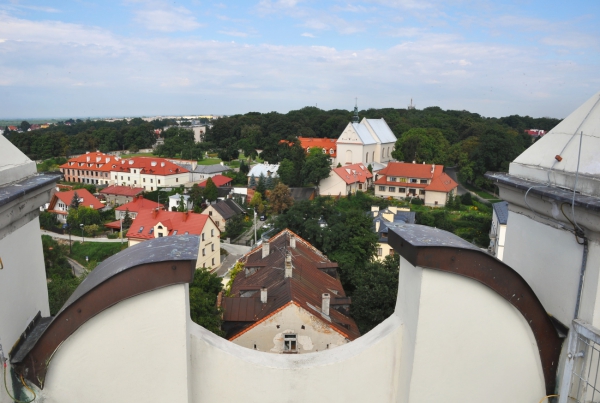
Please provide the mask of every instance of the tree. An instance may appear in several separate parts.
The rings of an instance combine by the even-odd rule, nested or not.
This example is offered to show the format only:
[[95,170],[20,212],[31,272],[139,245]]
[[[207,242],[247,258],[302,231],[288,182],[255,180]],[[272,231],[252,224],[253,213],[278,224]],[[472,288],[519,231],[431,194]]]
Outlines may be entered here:
[[243,224],[244,218],[243,214],[238,214],[226,221],[225,229],[227,237],[234,239],[238,237],[242,233],[244,229],[244,225]]
[[125,230],[129,229],[133,221],[129,211],[127,207],[123,220],[122,225],[123,230]]
[[253,173],[250,178],[249,185],[249,187],[253,187],[257,186],[256,178],[255,177]]
[[298,175],[293,162],[287,159],[283,159],[281,162],[277,171],[280,181],[284,184],[290,186],[295,182]]
[[79,197],[77,193],[77,191],[75,191],[73,195],[73,197],[70,204],[70,208],[78,209],[76,208],[78,208],[80,204]]
[[222,284],[221,279],[214,273],[210,273],[207,269],[201,268],[195,271],[194,279],[189,286],[190,315],[192,320],[199,325],[220,336],[225,335],[221,329],[222,319],[222,313],[220,309],[216,307],[217,297],[222,290]]
[[473,204],[472,199],[471,193],[469,192],[467,192],[460,196],[460,202],[464,205],[465,205],[469,206]]
[[208,178],[206,182],[206,185],[203,193],[205,198],[210,202],[217,200],[218,196],[218,192],[217,188],[212,179],[213,178]]
[[58,221],[55,214],[45,211],[41,213],[40,214],[39,219],[40,223],[40,227],[47,230],[51,230],[57,227],[58,225]]
[[280,182],[270,193],[268,199],[270,206],[271,210],[276,214],[280,214],[288,209],[293,205],[294,201],[290,192],[289,187]]
[[264,196],[265,195],[266,187],[266,182],[264,174],[261,173],[260,177],[259,178],[258,183],[255,190],[256,190],[256,192],[261,194],[261,196]]
[[370,165],[369,163],[367,168],[372,175],[373,169],[373,168],[371,164]]
[[309,155],[306,158],[306,162],[301,173],[304,178],[305,184],[312,183],[316,186],[318,186],[320,181],[328,177],[331,170],[330,160],[328,155],[323,153],[320,148],[312,148]]
[[179,212],[183,212],[187,211],[187,208],[183,194],[181,194],[179,200],[177,208],[178,213]]
[[87,225],[98,224],[98,225],[102,224],[102,219],[100,213],[96,210],[90,207],[81,205],[77,208],[70,208],[68,211],[67,222],[71,228],[79,228],[80,223],[81,224]]
[[371,261],[367,263],[364,269],[352,270],[350,274],[352,284],[354,285],[354,290],[352,294],[351,314],[358,326],[362,334],[364,334],[392,315],[395,309],[399,280],[399,255],[395,254],[386,256],[384,262],[376,261]]
[[194,212],[198,213],[201,212],[197,210],[201,209],[201,206],[204,200],[204,188],[200,187],[198,184],[194,184],[191,189],[189,193],[189,199],[192,203],[193,204]]
[[253,196],[249,204],[250,206],[254,208],[260,213],[264,212],[264,206],[263,202],[262,195],[260,192],[256,191]]
[[413,128],[402,134],[395,143],[395,149],[391,155],[396,159],[402,161],[412,161],[439,164],[446,164],[446,153],[450,146],[449,142],[444,136],[441,130],[432,128]]
[[20,125],[21,130],[24,132],[28,131],[31,126],[28,121],[22,121]]

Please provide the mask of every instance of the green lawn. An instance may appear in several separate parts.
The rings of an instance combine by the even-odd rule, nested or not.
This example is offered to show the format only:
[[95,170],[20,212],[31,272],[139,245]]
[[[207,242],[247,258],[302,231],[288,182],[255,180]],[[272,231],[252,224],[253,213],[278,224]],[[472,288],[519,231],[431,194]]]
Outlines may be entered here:
[[216,158],[209,158],[198,161],[198,165],[211,165],[220,164],[221,160],[222,159]]
[[471,185],[467,184],[463,184],[464,187],[480,196],[480,197],[490,201],[494,200],[495,203],[495,201],[499,201],[497,196],[495,196],[487,192],[480,189],[476,188]]
[[[121,243],[113,242],[89,242],[86,240],[83,244],[79,241],[73,242],[71,258],[77,261],[82,265],[86,265],[86,256],[88,256],[90,262],[93,261],[99,262],[104,260],[120,251],[122,247]],[[124,239],[123,249],[127,247],[127,241]]]
[[151,153],[134,153],[132,154],[123,154],[122,156],[123,158],[140,157],[152,157],[155,155]]

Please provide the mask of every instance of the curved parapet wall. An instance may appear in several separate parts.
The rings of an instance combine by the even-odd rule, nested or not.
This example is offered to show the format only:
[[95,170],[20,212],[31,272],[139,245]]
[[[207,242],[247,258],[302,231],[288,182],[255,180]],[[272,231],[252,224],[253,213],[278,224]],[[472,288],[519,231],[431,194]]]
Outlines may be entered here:
[[147,292],[175,284],[188,283],[192,281],[199,248],[199,236],[183,236],[159,238],[135,245],[109,258],[92,271],[80,285],[54,318],[41,318],[27,329],[11,353],[11,363],[18,373],[42,389],[51,359],[62,343],[86,322],[108,308],[128,298]]
[[489,255],[473,245],[450,233],[434,228],[413,224],[390,226],[388,241],[395,251],[413,265],[445,272],[470,278],[490,288],[518,310],[526,320],[536,340],[545,380],[547,394],[553,393],[555,389],[555,381],[562,341],[550,317],[529,285],[518,273],[501,261]]

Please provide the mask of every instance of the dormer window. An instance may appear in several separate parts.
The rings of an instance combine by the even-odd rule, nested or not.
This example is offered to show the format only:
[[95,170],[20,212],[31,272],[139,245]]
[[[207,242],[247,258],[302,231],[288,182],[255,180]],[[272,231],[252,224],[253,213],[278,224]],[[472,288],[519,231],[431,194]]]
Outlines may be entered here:
[[163,227],[164,226],[160,225],[156,228],[161,229],[163,229]]
[[141,226],[139,230],[138,229],[138,233],[142,233],[142,232],[144,228],[144,226]]

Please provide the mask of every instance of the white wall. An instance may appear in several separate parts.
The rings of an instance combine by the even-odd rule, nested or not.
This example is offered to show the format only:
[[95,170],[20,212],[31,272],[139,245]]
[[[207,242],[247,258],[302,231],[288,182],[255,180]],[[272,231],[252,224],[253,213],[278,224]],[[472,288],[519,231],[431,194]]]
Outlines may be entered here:
[[60,346],[51,361],[42,395],[48,403],[84,402],[89,403],[124,402],[188,402],[188,341],[187,322],[189,314],[186,308],[188,298],[187,285],[174,285],[128,299],[102,312],[84,324]]
[[[414,358],[411,369],[410,387],[407,402],[537,402],[545,393],[545,384],[536,342],[531,329],[521,314],[504,299],[479,282],[448,273],[413,266],[402,258],[400,274],[400,294],[405,293],[409,296],[398,301],[398,305],[407,303],[409,307],[397,307],[397,311],[402,309],[412,336],[406,340],[416,340],[413,345],[406,345]],[[419,288],[419,295],[414,291]]]
[[429,191],[425,190],[425,196],[424,201],[426,205],[443,207],[446,203],[448,195],[448,193],[444,192],[433,191]]
[[235,339],[231,342],[244,347],[254,349],[255,344],[258,351],[281,353],[283,349],[284,334],[296,334],[298,338],[298,354],[322,351],[334,348],[347,343],[347,339],[330,326],[320,316],[315,310],[312,314],[297,305],[291,304]]
[[333,171],[331,171],[328,177],[320,181],[319,186],[319,194],[323,196],[332,195],[330,196],[335,196],[339,195],[346,196],[348,192],[346,182],[337,174]]

